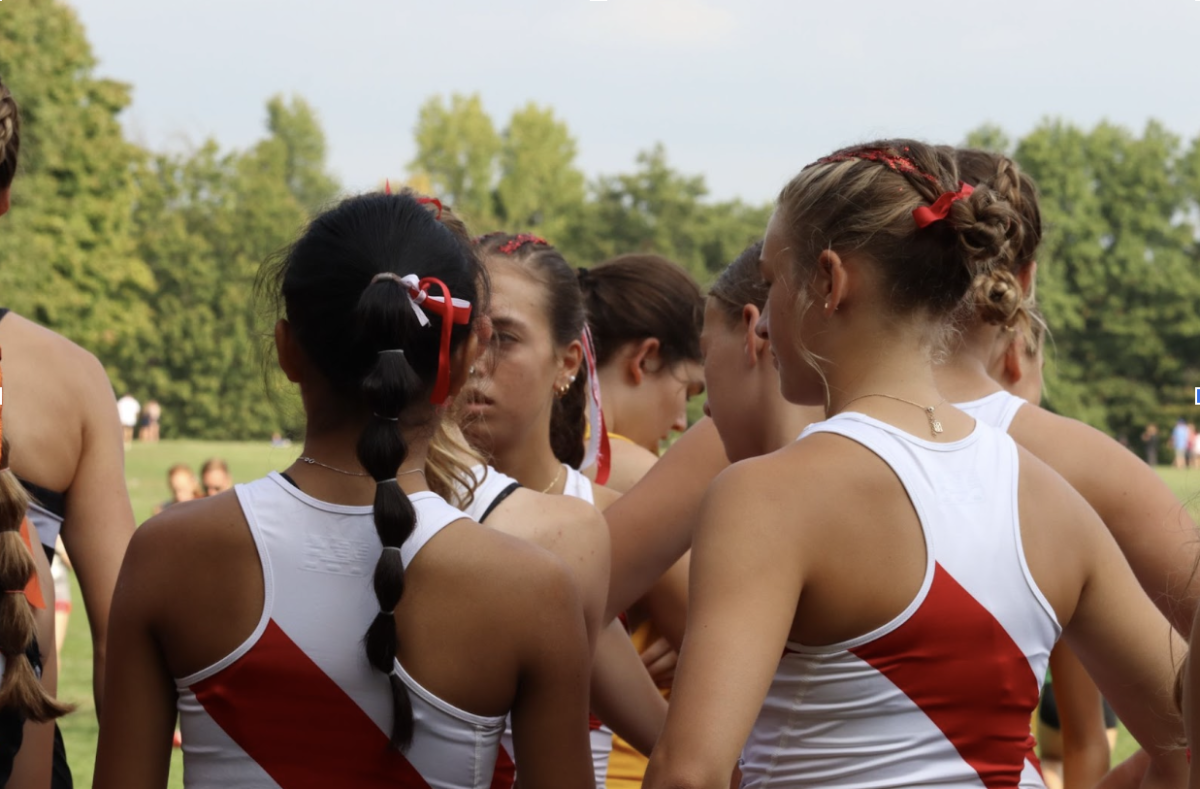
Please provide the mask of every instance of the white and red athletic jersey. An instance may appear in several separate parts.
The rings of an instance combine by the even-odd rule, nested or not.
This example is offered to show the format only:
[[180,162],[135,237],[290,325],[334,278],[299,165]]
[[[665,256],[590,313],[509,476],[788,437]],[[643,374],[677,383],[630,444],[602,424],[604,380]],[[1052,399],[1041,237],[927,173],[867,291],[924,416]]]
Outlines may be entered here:
[[[414,713],[415,735],[405,755],[388,749],[394,707],[388,678],[368,664],[363,645],[364,634],[380,609],[371,582],[382,548],[374,526],[371,506],[343,506],[316,500],[275,474],[235,489],[255,543],[263,570],[264,604],[260,622],[245,643],[214,665],[177,681],[186,786],[225,789],[244,787],[291,789],[343,786],[412,789],[488,789],[505,718],[478,716],[454,707],[422,687],[396,662],[395,670],[408,689]],[[400,551],[405,566],[446,525],[465,516],[432,492],[410,495],[418,519],[415,529]]]
[[906,786],[930,786],[979,789],[1043,787],[1029,727],[1051,651],[1061,631],[1054,612],[1031,576],[1024,554],[1018,519],[1018,455],[1011,437],[980,422],[969,437],[948,444],[926,441],[859,413],[847,412],[808,427],[801,437],[818,432],[838,433],[865,446],[887,463],[902,482],[922,526],[928,561],[921,589],[903,612],[878,629],[846,642],[814,648],[789,641],[742,757],[743,788],[823,786],[859,789]]
[[1017,412],[1027,401],[1006,391],[1001,390],[983,398],[963,403],[955,403],[953,406],[963,411],[978,421],[1007,433],[1012,422]]
[[[597,787],[603,787],[607,779],[608,765],[613,746],[613,732],[594,715],[589,715],[589,734]],[[516,769],[513,762],[513,735],[510,718],[505,730],[500,751],[497,758],[495,778],[490,789],[512,789],[515,782]],[[594,504],[594,494],[591,481],[579,471],[563,464],[567,476],[563,495],[575,497]]]

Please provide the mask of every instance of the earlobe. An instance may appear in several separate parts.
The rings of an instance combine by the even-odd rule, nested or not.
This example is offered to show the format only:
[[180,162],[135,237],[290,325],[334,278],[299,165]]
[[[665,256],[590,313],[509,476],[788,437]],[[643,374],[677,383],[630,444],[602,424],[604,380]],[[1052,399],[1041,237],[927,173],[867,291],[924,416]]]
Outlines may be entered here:
[[1011,386],[1020,382],[1024,373],[1020,358],[1022,341],[1020,335],[1016,334],[1006,349],[1004,357],[1004,376]]

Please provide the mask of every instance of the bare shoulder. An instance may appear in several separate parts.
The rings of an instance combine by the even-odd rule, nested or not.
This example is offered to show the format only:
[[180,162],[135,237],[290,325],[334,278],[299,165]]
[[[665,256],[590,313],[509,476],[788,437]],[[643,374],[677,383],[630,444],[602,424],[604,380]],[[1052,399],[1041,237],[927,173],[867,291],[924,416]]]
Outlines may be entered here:
[[495,529],[552,550],[565,543],[595,549],[602,547],[607,551],[608,535],[606,522],[596,507],[582,500],[571,497],[542,494],[522,488],[516,491],[503,502],[488,519],[488,524]]
[[76,382],[80,388],[90,389],[99,384],[112,395],[107,376],[97,357],[70,340],[15,313],[9,313],[0,324],[0,344],[6,348],[4,360],[6,364],[20,361],[13,356],[24,357],[37,364],[40,373],[63,382]]
[[591,482],[595,508],[602,512],[614,503],[621,498],[621,492],[612,488]]
[[659,459],[657,455],[643,447],[627,441],[616,440],[611,442],[611,454],[612,460],[610,477],[604,486],[618,493],[625,493],[635,485],[654,465]]

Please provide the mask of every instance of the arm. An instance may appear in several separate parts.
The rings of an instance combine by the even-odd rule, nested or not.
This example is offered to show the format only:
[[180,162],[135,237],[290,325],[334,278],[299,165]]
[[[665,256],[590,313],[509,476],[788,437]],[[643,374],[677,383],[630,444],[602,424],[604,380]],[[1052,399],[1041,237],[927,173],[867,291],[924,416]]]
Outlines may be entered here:
[[593,660],[591,691],[591,706],[594,713],[620,736],[645,756],[650,754],[662,729],[667,714],[667,704],[652,680],[619,620],[613,620],[602,633]]
[[1150,759],[1142,786],[1182,786],[1185,780],[1187,767],[1182,746],[1184,733],[1172,694],[1175,672],[1173,657],[1183,653],[1183,643],[1139,587],[1137,581],[1112,537],[1080,502],[1078,509],[1090,533],[1072,535],[1071,543],[1084,563],[1084,585],[1065,631],[1065,639]]
[[704,418],[685,433],[652,468],[641,481],[605,512],[612,540],[612,570],[606,618],[613,618],[636,602],[688,548],[703,492],[716,475],[729,465],[712,419]]
[[63,533],[64,544],[73,561],[85,605],[93,642],[93,685],[97,715],[102,714],[109,610],[122,561],[135,526],[124,475],[123,437],[110,384],[103,369],[93,357],[88,357],[90,363],[80,370],[80,402],[86,410],[81,454],[75,474],[67,493]]
[[685,553],[654,585],[642,599],[641,604],[651,622],[676,651],[681,650],[687,618],[687,597],[690,574],[690,553]]
[[587,726],[590,655],[583,620],[582,604],[570,571],[557,562],[543,561],[540,567],[532,568],[524,588],[525,599],[520,607],[523,641],[527,648],[522,660],[517,697],[511,710],[516,763],[520,765],[520,784],[523,789],[581,789],[594,787],[594,775]]
[[789,518],[785,527],[770,509],[769,476],[758,470],[765,460],[743,462],[721,475],[705,498],[693,550],[688,625],[665,729],[651,759],[645,782],[647,789],[727,789],[740,752],[761,709],[791,629],[805,574],[794,526],[799,517]]
[[1110,750],[1104,724],[1100,692],[1075,655],[1062,643],[1051,652],[1050,661],[1055,699],[1057,703],[1062,734],[1063,789],[1091,789],[1108,773],[1110,766]]
[[167,785],[171,751],[171,741],[176,718],[176,693],[174,684],[152,631],[153,605],[162,597],[164,585],[153,574],[157,561],[153,526],[147,526],[135,536],[120,575],[112,607],[113,658],[108,665],[106,679],[108,690],[121,703],[108,706],[101,715],[94,784],[96,788],[161,789]]
[[[1189,643],[1189,654],[1180,670],[1181,693],[1180,706],[1182,711],[1187,742],[1200,743],[1200,658],[1200,651],[1197,651],[1200,644],[1200,621],[1197,621],[1192,630],[1193,635]],[[1189,789],[1200,789],[1200,753],[1194,755],[1189,771]],[[1200,620],[1200,608],[1195,615]]]
[[1200,554],[1200,543],[1196,538],[1196,524],[1157,473],[1127,449],[1108,436],[1082,423],[1029,406],[1020,409],[1010,431],[1016,441],[1050,466],[1086,499],[1114,538],[1147,595],[1180,633],[1188,635],[1200,590],[1200,574],[1192,573]]

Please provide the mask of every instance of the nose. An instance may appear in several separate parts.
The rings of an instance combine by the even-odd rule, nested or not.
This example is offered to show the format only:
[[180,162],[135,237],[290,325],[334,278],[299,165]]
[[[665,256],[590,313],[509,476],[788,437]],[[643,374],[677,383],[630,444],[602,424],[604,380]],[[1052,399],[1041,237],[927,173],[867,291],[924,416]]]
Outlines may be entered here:
[[671,427],[673,431],[681,432],[686,431],[688,426],[686,407],[676,418]]
[[769,302],[764,307],[755,325],[755,332],[758,337],[764,340],[769,340]]

